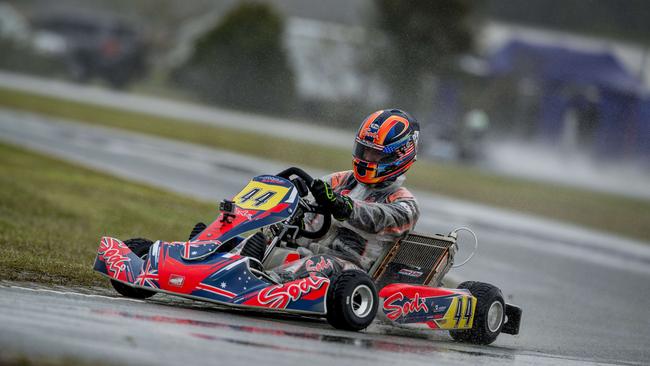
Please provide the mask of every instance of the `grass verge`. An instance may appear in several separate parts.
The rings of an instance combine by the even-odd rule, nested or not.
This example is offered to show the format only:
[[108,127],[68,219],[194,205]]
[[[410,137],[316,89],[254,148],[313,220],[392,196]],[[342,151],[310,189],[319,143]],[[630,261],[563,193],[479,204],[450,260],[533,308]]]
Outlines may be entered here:
[[106,285],[106,280],[92,271],[92,265],[101,236],[108,235],[123,238],[140,236],[152,239],[183,240],[190,232],[195,220],[205,219],[215,216],[215,205],[203,203],[161,190],[123,180],[6,145],[0,144],[0,166],[2,170],[0,177],[0,280],[24,280],[66,285]]
[[[530,213],[649,241],[650,237],[650,201],[552,184],[490,174],[476,169],[458,166],[419,161],[409,173],[409,186],[467,200]],[[232,129],[208,126],[170,118],[166,118],[100,106],[75,102],[8,89],[0,88],[0,105],[98,125],[117,128],[195,143],[286,162],[294,165],[315,167],[333,171],[349,168],[351,164],[350,151],[311,144]]]
[[103,366],[112,365],[102,360],[90,360],[77,358],[73,356],[57,357],[31,356],[33,355],[22,354],[24,355],[0,355],[0,365],[5,366]]

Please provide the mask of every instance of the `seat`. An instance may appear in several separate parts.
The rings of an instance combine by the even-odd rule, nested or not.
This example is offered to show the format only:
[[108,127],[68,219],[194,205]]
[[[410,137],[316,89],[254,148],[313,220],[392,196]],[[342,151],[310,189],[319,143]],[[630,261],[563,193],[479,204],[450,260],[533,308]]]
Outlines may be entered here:
[[271,253],[266,259],[263,263],[264,267],[269,270],[291,262],[300,259],[300,255],[298,251],[285,248],[281,247],[275,247]]

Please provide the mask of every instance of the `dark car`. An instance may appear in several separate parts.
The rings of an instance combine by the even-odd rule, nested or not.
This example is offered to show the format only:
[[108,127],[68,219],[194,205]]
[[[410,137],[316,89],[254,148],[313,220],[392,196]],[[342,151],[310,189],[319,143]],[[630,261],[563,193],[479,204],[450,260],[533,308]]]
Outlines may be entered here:
[[62,55],[65,59],[70,74],[75,80],[86,81],[96,77],[102,78],[115,87],[121,88],[125,86],[131,81],[144,75],[146,70],[147,46],[141,33],[131,24],[121,19],[105,16],[94,16],[68,13],[55,15],[50,14],[38,17],[33,21],[33,26],[36,31],[52,33],[64,39],[66,44],[66,50]]

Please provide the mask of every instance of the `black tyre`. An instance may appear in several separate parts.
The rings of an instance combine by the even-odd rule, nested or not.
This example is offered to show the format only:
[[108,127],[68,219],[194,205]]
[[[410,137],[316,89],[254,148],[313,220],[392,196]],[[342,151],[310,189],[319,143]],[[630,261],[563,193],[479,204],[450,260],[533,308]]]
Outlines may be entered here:
[[477,299],[473,327],[467,330],[455,330],[449,332],[453,340],[471,343],[485,345],[493,343],[501,332],[504,323],[505,315],[505,304],[501,290],[495,286],[485,283],[473,281],[468,281],[460,284],[457,288],[464,289],[468,289],[473,296]]
[[[126,297],[140,299],[146,299],[156,294],[156,292],[132,287],[115,280],[111,280],[111,284],[116,291]],[[142,259],[146,259],[150,248],[153,243],[151,240],[140,238],[134,238],[124,241],[124,244],[135,254]]]
[[267,245],[265,236],[259,232],[249,238],[241,250],[240,255],[249,257],[254,258],[261,262],[264,256],[266,249]]
[[378,307],[378,299],[377,292],[374,282],[370,276],[364,272],[359,270],[347,270],[332,278],[326,301],[327,307],[327,320],[334,327],[338,329],[357,331],[367,328],[375,318]]
[[192,240],[194,238],[208,227],[207,226],[206,224],[202,222],[198,222],[194,227],[191,232],[189,236],[188,240]]

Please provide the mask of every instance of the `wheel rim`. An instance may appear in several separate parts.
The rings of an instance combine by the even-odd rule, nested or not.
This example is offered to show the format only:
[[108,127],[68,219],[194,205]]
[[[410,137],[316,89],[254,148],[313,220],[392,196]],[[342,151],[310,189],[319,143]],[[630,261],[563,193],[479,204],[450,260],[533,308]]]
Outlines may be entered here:
[[371,311],[374,304],[374,299],[372,291],[368,286],[364,285],[358,285],[354,290],[351,297],[351,308],[353,312],[357,317],[361,318],[365,318]]
[[491,305],[488,311],[487,318],[487,323],[488,329],[492,332],[496,332],[502,324],[503,318],[503,305],[498,301],[494,301]]

